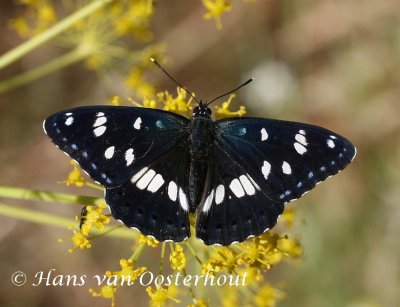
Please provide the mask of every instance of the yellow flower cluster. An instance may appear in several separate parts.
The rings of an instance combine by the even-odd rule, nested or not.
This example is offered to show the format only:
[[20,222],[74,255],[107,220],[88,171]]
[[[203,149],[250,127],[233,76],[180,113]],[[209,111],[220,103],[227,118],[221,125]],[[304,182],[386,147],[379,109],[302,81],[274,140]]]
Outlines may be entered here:
[[[104,230],[104,225],[110,222],[110,218],[102,213],[106,206],[105,204],[101,204],[97,206],[88,205],[84,208],[83,212],[86,212],[81,217],[75,217],[81,221],[80,229],[79,231],[75,230],[73,226],[69,226],[73,233],[72,237],[69,239],[72,243],[73,247],[68,250],[71,253],[75,252],[78,249],[86,249],[91,247],[91,238],[89,238],[90,232],[93,226],[101,232],[105,231]],[[64,242],[64,239],[59,239],[59,242]]]
[[[148,287],[147,286],[146,291],[151,299],[150,304],[151,307],[163,307],[167,300],[168,299],[172,300],[176,303],[180,303],[180,300],[175,298],[174,295],[176,292],[176,290],[174,291],[173,287],[156,287],[154,290],[152,287]],[[171,292],[175,292],[175,293],[171,293]]]
[[208,12],[204,14],[204,18],[207,19],[214,19],[217,29],[220,30],[223,28],[221,19],[221,15],[231,10],[231,1],[229,0],[202,0],[202,2],[205,7],[208,11]]
[[51,0],[21,0],[20,3],[26,6],[27,10],[25,16],[29,17],[18,17],[9,21],[9,26],[17,32],[21,37],[25,38],[30,37],[42,32],[52,25],[57,21],[58,17],[55,11],[54,5]]
[[75,160],[71,160],[71,162],[70,162],[73,167],[73,169],[69,174],[67,179],[63,181],[59,182],[60,183],[65,183],[67,186],[74,185],[77,187],[81,187],[85,185],[86,181],[85,180],[82,176],[82,174],[79,167],[78,166],[77,162]]
[[139,242],[141,244],[146,244],[148,246],[153,247],[157,247],[159,243],[159,241],[152,237],[148,236],[140,235]]
[[170,262],[172,269],[180,271],[186,268],[186,256],[183,250],[183,249],[182,245],[178,244],[176,244],[175,249],[174,248],[170,255]]
[[100,287],[99,291],[95,291],[94,289],[89,289],[89,292],[94,296],[102,297],[107,299],[111,299],[111,306],[115,306],[115,296],[116,292],[121,286],[128,285],[128,286],[133,285],[143,272],[144,272],[148,269],[145,267],[139,267],[136,269],[134,269],[135,261],[132,259],[121,259],[120,264],[121,270],[113,272],[108,271],[104,274],[107,278],[107,283],[109,284]]
[[103,203],[96,206],[91,206],[93,205],[86,206],[86,213],[85,215],[80,217],[81,219],[85,219],[81,227],[81,233],[86,236],[88,236],[92,227],[94,226],[100,231],[104,231],[104,226],[105,224],[109,224],[110,220],[110,218],[102,213],[106,207],[107,206]]

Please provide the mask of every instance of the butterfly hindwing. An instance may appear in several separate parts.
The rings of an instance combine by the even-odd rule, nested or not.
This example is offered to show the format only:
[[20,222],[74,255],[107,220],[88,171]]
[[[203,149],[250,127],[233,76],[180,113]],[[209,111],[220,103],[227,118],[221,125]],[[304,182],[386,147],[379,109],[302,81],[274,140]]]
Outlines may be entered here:
[[306,124],[291,122],[258,118],[236,118],[222,120],[215,122],[216,136],[213,154],[210,164],[208,184],[203,202],[199,209],[196,228],[197,236],[207,244],[218,244],[227,245],[236,241],[240,242],[252,235],[258,235],[275,225],[278,217],[282,212],[285,202],[298,198],[311,189],[319,182],[337,173],[350,163],[356,152],[354,146],[344,138],[326,129]]
[[129,181],[119,187],[106,189],[105,199],[108,204],[114,217],[122,222],[127,226],[137,228],[143,235],[150,235],[161,241],[171,240],[174,241],[181,241],[190,236],[189,213],[189,204],[187,184],[190,159],[188,147],[184,141],[166,154],[162,156],[132,176]]
[[251,235],[258,235],[273,227],[276,223],[277,219],[283,210],[283,202],[272,200],[254,180],[254,178],[221,147],[217,144],[213,150],[213,158],[210,162],[209,168],[208,185],[206,196],[198,210],[197,214],[196,229],[196,236],[207,244],[215,244],[228,245],[234,242],[242,242]]
[[190,121],[184,117],[168,112],[152,109],[129,107],[96,106],[81,107],[53,114],[44,122],[44,130],[57,146],[80,164],[83,169],[95,180],[106,187],[114,187],[122,185],[131,177],[146,165],[172,149],[182,138],[187,137],[187,128]]

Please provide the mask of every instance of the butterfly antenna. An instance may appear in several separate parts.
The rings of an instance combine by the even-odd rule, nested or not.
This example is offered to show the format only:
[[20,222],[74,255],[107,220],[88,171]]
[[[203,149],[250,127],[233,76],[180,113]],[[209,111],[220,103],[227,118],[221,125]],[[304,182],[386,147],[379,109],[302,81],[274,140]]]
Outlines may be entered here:
[[208,101],[207,106],[211,104],[213,102],[221,98],[238,90],[244,86],[248,84],[254,80],[254,78],[252,78],[248,80],[236,88],[228,92],[217,97],[213,99],[209,102]]
[[150,58],[150,60],[168,76],[177,86],[181,88],[185,91],[199,104],[199,102],[194,95],[183,86],[174,79],[159,63],[158,61],[153,58]]

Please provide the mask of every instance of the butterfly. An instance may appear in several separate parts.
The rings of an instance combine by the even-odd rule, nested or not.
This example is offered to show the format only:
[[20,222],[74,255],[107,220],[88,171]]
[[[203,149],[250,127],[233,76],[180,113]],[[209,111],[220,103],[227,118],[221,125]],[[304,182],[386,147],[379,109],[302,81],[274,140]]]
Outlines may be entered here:
[[112,106],[86,106],[55,113],[44,121],[43,128],[55,145],[78,162],[82,169],[91,177],[105,188],[105,199],[114,218],[126,225],[160,241],[183,241],[190,236],[189,214],[196,213],[195,231],[196,237],[208,245],[215,244],[226,246],[263,233],[274,227],[283,211],[285,204],[302,196],[320,182],[344,169],[356,156],[356,148],[347,139],[329,130],[309,124],[271,119],[251,117],[230,118],[212,121],[210,105],[201,101],[194,109],[191,119],[163,110],[134,107]]

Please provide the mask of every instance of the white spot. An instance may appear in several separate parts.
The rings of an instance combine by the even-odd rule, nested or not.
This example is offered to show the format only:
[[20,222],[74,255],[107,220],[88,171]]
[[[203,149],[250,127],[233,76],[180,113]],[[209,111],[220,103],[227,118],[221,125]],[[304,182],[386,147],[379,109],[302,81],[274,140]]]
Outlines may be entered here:
[[299,133],[303,135],[305,135],[307,133],[303,130],[299,130]]
[[235,178],[236,179],[233,179],[229,187],[230,187],[231,191],[235,194],[236,197],[240,198],[244,196],[245,194],[245,192],[239,180]]
[[268,139],[268,134],[265,128],[262,128],[261,131],[261,141],[264,141]]
[[258,190],[260,190],[260,188],[254,180],[248,173],[247,176],[252,183],[256,188]]
[[148,168],[146,167],[145,167],[138,172],[131,178],[131,182],[134,183],[146,172],[147,172]]
[[176,182],[170,181],[168,187],[168,195],[169,197],[172,201],[176,201],[177,197],[178,189],[176,184],[174,183]]
[[213,189],[206,199],[203,206],[203,212],[205,212],[209,211],[210,208],[212,204],[214,196],[214,192],[215,192]]
[[263,176],[264,174],[265,179],[268,179],[269,173],[270,175],[271,168],[271,164],[269,162],[265,161],[264,162],[264,163],[261,169]]
[[239,179],[245,191],[248,195],[254,195],[255,193],[256,192],[254,187],[248,178],[244,175],[243,175],[239,177]]
[[186,195],[180,187],[179,189],[179,199],[181,206],[183,210],[188,211],[189,206],[188,205],[188,201]]
[[160,174],[157,174],[150,183],[147,188],[147,190],[153,193],[155,193],[164,183],[165,182],[163,178]]
[[103,135],[106,130],[106,126],[102,126],[95,128],[93,131],[96,137],[98,137],[102,135]]
[[224,185],[220,184],[222,185],[220,185],[216,188],[215,199],[216,204],[220,204],[224,199],[225,193],[225,189]]
[[74,150],[76,150],[78,148],[76,144],[71,144],[71,148]]
[[146,188],[149,184],[150,182],[156,174],[156,173],[154,170],[150,169],[142,176],[136,184],[137,188],[141,189],[142,190]]
[[141,128],[141,125],[142,121],[141,117],[138,117],[134,123],[133,127],[138,130],[142,129]]
[[107,118],[103,116],[102,117],[98,117],[95,122],[94,121],[93,127],[96,127],[104,125],[107,122]]
[[292,193],[290,192],[292,191],[288,190],[286,192],[285,190],[285,195],[288,196]]
[[333,135],[330,135],[330,138],[333,139],[337,139],[337,137]]
[[69,112],[64,114],[67,116],[70,116],[74,113]]
[[306,151],[307,153],[307,148],[302,145],[302,144],[295,142],[294,145],[295,150],[300,154],[303,155]]
[[333,148],[335,147],[335,144],[333,140],[332,139],[328,139],[327,142],[328,147]]
[[288,175],[292,173],[292,171],[290,165],[290,164],[285,161],[284,161],[282,165],[282,169],[283,173]]
[[313,172],[309,172],[308,177],[310,179],[314,176]]
[[165,127],[163,123],[159,120],[157,120],[155,124],[157,128],[162,129],[166,128]]
[[302,185],[302,182],[298,182],[297,186],[299,189]]
[[103,112],[99,112],[95,115],[98,117],[101,117],[105,115]]
[[326,167],[325,166],[321,166],[320,169],[320,171],[325,171],[326,169]]
[[306,139],[304,135],[300,134],[296,134],[295,138],[296,140],[296,141],[305,146],[307,146],[307,144],[308,144]]
[[135,159],[135,155],[133,154],[133,150],[132,148],[128,148],[130,149],[126,150],[125,154],[126,166],[130,166],[134,160]]
[[335,161],[331,161],[331,163],[329,163],[333,166],[336,164]]
[[71,116],[67,118],[65,122],[65,125],[69,126],[72,125],[73,121],[74,123],[74,118]]
[[244,126],[243,128],[240,128],[239,131],[239,135],[242,136],[246,134],[247,130]]
[[111,159],[113,157],[115,150],[115,146],[111,146],[107,148],[104,154],[105,158],[107,159]]

